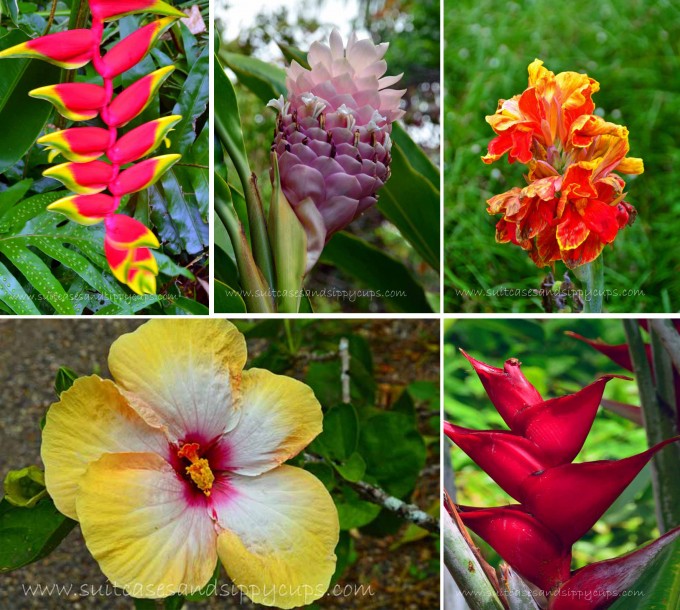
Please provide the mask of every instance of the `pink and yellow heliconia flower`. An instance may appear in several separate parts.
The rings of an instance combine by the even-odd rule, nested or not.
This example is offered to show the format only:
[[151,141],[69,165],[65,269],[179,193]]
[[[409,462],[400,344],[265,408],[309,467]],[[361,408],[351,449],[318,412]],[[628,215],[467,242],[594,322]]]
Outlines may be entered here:
[[158,264],[150,249],[146,248],[122,249],[116,248],[109,240],[105,240],[105,255],[112,273],[117,280],[127,285],[137,294],[156,294],[156,277],[159,272]]
[[77,127],[70,129],[49,133],[39,138],[37,142],[45,146],[49,151],[48,161],[52,162],[54,158],[60,154],[70,161],[77,163],[84,163],[95,160],[104,155],[110,143],[111,137],[107,129],[92,127]]
[[105,256],[115,278],[127,285],[137,294],[154,294],[156,290],[156,276],[159,271],[157,263],[149,248],[159,248],[159,243],[153,232],[140,222],[130,217],[120,214],[116,214],[105,218],[105,237],[104,244]]
[[48,210],[61,213],[71,220],[83,225],[92,225],[97,224],[116,211],[117,204],[114,198],[109,195],[101,193],[89,195],[73,195],[58,200],[47,206]]
[[105,123],[111,127],[122,127],[141,113],[147,107],[162,84],[174,70],[174,66],[166,66],[143,77],[121,92],[110,104],[102,116]]
[[90,9],[94,19],[102,21],[109,21],[118,19],[124,16],[139,13],[148,13],[171,16],[177,19],[186,17],[186,15],[174,7],[160,0],[89,0]]
[[178,154],[170,154],[156,157],[140,162],[125,170],[109,185],[110,192],[115,196],[120,197],[146,189],[153,184],[182,157]]
[[43,176],[53,178],[60,181],[70,190],[76,193],[85,195],[98,193],[106,189],[113,177],[113,169],[111,165],[102,161],[92,161],[87,163],[73,163],[71,162],[53,166],[43,172]]
[[103,77],[112,79],[133,67],[143,59],[163,33],[176,22],[176,17],[166,17],[166,18],[150,23],[128,36],[118,43],[103,57],[101,73]]
[[44,86],[30,91],[29,96],[36,98],[45,99],[54,105],[58,112],[67,119],[75,121],[83,121],[97,117],[100,111],[106,102],[106,92],[102,86],[86,83],[63,83],[55,85]]
[[158,248],[159,244],[158,239],[151,230],[139,221],[131,217],[120,214],[116,214],[106,218],[105,222],[106,236],[106,241],[113,247],[119,249],[132,249],[141,247],[154,248]]
[[159,147],[162,141],[166,139],[168,134],[177,123],[183,119],[180,115],[172,115],[145,123],[124,135],[107,151],[107,155],[112,162],[121,165],[125,165],[141,158],[149,154]]
[[260,369],[243,370],[248,354],[244,336],[227,320],[153,320],[113,342],[107,363],[114,381],[91,376],[78,379],[48,411],[41,450],[47,488],[60,512],[78,520],[87,545],[110,582],[140,597],[158,598],[207,585],[219,558],[231,580],[256,603],[291,609],[311,603],[325,594],[336,566],[335,548],[339,537],[338,513],[326,487],[308,471],[283,464],[304,449],[322,430],[322,408],[309,387],[295,379]]
[[92,57],[95,46],[94,34],[88,29],[77,29],[51,34],[36,38],[14,46],[0,52],[0,58],[19,58],[23,57],[42,60],[66,69],[75,69],[86,65]]

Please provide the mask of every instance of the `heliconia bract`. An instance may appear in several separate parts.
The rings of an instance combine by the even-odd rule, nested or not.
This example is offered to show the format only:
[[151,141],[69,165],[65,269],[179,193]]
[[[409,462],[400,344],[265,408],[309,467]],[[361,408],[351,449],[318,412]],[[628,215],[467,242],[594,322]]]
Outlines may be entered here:
[[[486,508],[459,507],[459,515],[464,524],[491,545],[518,574],[541,589],[552,600],[549,607],[567,608],[560,603],[559,591],[573,586],[572,581],[583,581],[578,571],[572,576],[570,570],[572,545],[588,531],[613,503],[654,455],[670,443],[680,441],[680,436],[667,439],[641,453],[624,459],[571,463],[580,451],[593,424],[606,383],[616,376],[607,374],[576,393],[545,401],[522,373],[518,359],[509,359],[502,370],[477,360],[462,352],[475,370],[492,402],[511,430],[472,430],[444,421],[444,433],[519,504]],[[609,605],[583,605],[591,610]]]
[[[44,86],[30,92],[30,96],[50,101],[62,116],[75,122],[100,118],[105,127],[75,127],[43,135],[38,141],[50,151],[49,162],[61,154],[69,161],[47,169],[43,174],[58,180],[77,195],[67,196],[49,205],[48,209],[62,214],[85,226],[104,222],[106,258],[115,277],[138,294],[155,293],[158,266],[149,248],[159,248],[159,242],[149,229],[137,221],[117,213],[122,197],[150,187],[179,159],[180,155],[163,155],[135,163],[156,149],[182,117],[175,115],[150,121],[121,136],[117,130],[139,115],[150,103],[163,82],[174,71],[174,66],[163,67],[139,79],[133,84],[114,95],[114,78],[133,67],[144,58],[161,35],[185,14],[171,5],[160,0],[88,0],[93,20],[90,28],[55,33],[31,40],[0,52],[0,58],[25,57],[40,59],[67,69],[76,69],[91,62],[95,71],[101,78],[101,84],[75,82]],[[156,14],[163,17],[140,28],[116,44],[103,56],[101,50],[105,22],[136,13]]]

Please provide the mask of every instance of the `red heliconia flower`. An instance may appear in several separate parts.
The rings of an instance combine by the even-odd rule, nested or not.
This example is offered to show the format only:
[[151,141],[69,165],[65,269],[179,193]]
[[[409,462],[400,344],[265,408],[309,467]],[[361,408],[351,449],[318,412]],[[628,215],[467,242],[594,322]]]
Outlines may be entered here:
[[82,121],[95,118],[106,103],[106,91],[102,86],[86,83],[63,83],[61,84],[47,86],[32,90],[29,94],[31,97],[44,99],[52,103],[60,114],[69,120]]
[[172,16],[178,20],[187,16],[172,6],[160,0],[89,0],[90,9],[94,18],[103,21],[109,21],[117,19],[124,16],[139,13],[151,13]]
[[111,140],[111,135],[108,130],[96,127],[79,127],[60,131],[48,133],[37,140],[38,143],[44,145],[50,152],[48,159],[50,163],[59,153],[70,161],[77,163],[86,163],[97,159],[105,154]]
[[95,37],[92,31],[88,29],[79,29],[49,34],[14,46],[0,52],[0,58],[7,57],[24,57],[43,60],[66,69],[74,69],[86,65],[92,57],[94,52]]
[[70,190],[80,194],[92,194],[100,192],[106,189],[114,175],[114,169],[112,165],[102,161],[92,161],[87,163],[75,163],[71,162],[51,167],[43,172],[44,176],[55,178],[61,182]]
[[[174,71],[174,66],[167,66],[144,76],[114,96],[114,79],[140,62],[164,32],[178,19],[186,17],[183,12],[160,0],[88,0],[93,19],[91,28],[57,33],[35,39],[0,52],[0,58],[17,57],[38,58],[68,69],[78,68],[92,60],[94,70],[102,78],[102,84],[76,82],[45,86],[31,91],[29,95],[50,101],[65,118],[76,122],[100,117],[106,127],[77,127],[46,134],[37,141],[49,150],[49,162],[61,153],[69,162],[49,168],[43,174],[58,180],[77,195],[66,196],[47,207],[85,226],[103,222],[106,230],[105,253],[114,276],[138,294],[155,293],[158,264],[149,248],[159,248],[158,240],[149,229],[137,221],[116,213],[124,196],[148,188],[179,159],[180,155],[163,155],[135,163],[155,150],[183,117],[175,115],[150,121],[121,136],[118,130],[139,115],[150,103],[163,82]],[[102,58],[101,51],[105,22],[142,11],[166,16],[139,29],[116,44]],[[106,155],[108,162],[99,159]]]
[[175,154],[170,154],[152,158],[141,162],[124,171],[109,185],[109,189],[113,195],[119,197],[146,189],[153,184],[181,158],[181,155]]
[[520,504],[495,508],[461,508],[461,518],[466,525],[490,544],[514,570],[547,593],[553,592],[570,578],[571,546],[592,527],[655,454],[669,444],[680,440],[680,436],[665,440],[639,454],[619,460],[571,463],[582,448],[598,410],[606,383],[615,376],[604,376],[576,393],[545,401],[522,373],[519,361],[511,359],[500,369],[474,359],[463,352],[477,373],[494,405],[510,427],[510,431],[494,430],[475,431],[445,422],[443,432]]
[[143,27],[116,44],[102,59],[102,76],[112,79],[133,67],[143,59],[164,32],[173,25],[175,18],[171,17],[166,18],[153,22]]
[[122,136],[107,152],[107,156],[114,162],[122,166],[139,159],[154,151],[167,136],[171,129],[183,118],[177,114],[145,123]]
[[566,464],[534,473],[524,479],[522,485],[521,502],[524,508],[557,534],[564,543],[570,545],[587,533],[657,452],[667,445],[680,439],[676,437],[660,442],[644,452],[622,459]]
[[102,114],[103,121],[112,128],[117,128],[125,125],[141,113],[150,103],[164,81],[174,70],[174,66],[167,66],[151,73],[135,82],[115,98]]
[[522,576],[546,592],[568,580],[570,575],[571,547],[563,545],[559,538],[543,524],[517,505],[489,508],[475,508],[458,506],[460,516],[464,524],[494,548],[498,554]]
[[84,225],[93,225],[101,222],[115,212],[118,206],[116,200],[109,195],[100,193],[89,195],[75,195],[63,198],[54,202],[47,207],[48,210],[62,213],[71,220]]

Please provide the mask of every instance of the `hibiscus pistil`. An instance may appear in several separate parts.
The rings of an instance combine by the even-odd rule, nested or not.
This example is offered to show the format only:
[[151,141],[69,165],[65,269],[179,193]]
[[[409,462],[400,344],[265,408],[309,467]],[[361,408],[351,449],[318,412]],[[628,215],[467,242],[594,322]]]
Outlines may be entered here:
[[188,474],[195,485],[209,498],[215,477],[210,467],[210,463],[207,459],[199,457],[200,445],[197,443],[185,443],[177,452],[178,457],[189,460],[191,464],[185,468],[186,473]]

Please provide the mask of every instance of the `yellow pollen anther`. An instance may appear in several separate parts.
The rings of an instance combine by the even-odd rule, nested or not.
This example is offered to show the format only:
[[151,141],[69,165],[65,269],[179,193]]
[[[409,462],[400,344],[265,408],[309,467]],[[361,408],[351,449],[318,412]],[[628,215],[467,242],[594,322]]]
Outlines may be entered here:
[[186,468],[186,471],[199,489],[201,489],[206,496],[210,496],[211,492],[210,491],[215,478],[210,468],[208,460],[204,459],[199,459]]
[[186,467],[186,471],[196,486],[203,491],[206,496],[210,496],[212,486],[215,478],[210,468],[208,460],[203,458],[198,458],[198,452],[201,446],[197,443],[189,443],[183,445],[177,453],[178,457],[187,459],[191,462],[190,466]]

